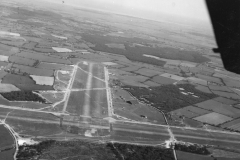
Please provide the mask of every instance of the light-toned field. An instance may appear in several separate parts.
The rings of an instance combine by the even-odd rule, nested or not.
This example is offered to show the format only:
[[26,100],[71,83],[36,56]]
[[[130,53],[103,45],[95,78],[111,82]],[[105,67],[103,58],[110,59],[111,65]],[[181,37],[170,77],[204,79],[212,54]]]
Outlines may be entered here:
[[194,83],[202,85],[207,86],[207,81],[199,78],[193,77],[188,77],[187,80]]
[[52,34],[52,36],[57,38],[64,39],[69,39],[66,37],[60,36]]
[[2,92],[8,92],[15,91],[19,91],[20,89],[15,86],[11,84],[5,84],[1,83],[2,80],[0,80],[0,90]]
[[7,62],[8,62],[8,58],[10,58],[8,56],[0,55],[0,61]]
[[36,84],[43,85],[48,85],[52,86],[54,82],[54,77],[39,76],[34,75],[30,75],[36,83]]
[[58,52],[72,52],[72,50],[66,48],[52,47],[52,49]]
[[210,113],[197,117],[194,118],[195,120],[205,123],[216,125],[218,125],[228,121],[231,121],[232,119],[233,118],[217,113],[213,112],[211,113]]
[[114,66],[119,64],[111,62],[102,62],[102,64],[109,66],[115,65]]
[[55,93],[49,92],[47,92],[43,91],[45,92],[40,92],[41,95],[50,102],[53,103],[55,103],[63,99],[64,97],[64,92]]
[[0,31],[0,36],[15,36],[19,37],[21,35],[19,33],[15,33],[4,31]]

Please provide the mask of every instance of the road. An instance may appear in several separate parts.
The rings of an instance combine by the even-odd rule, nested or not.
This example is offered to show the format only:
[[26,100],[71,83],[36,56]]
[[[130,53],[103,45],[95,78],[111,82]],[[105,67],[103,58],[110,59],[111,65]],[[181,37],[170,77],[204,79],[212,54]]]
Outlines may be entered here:
[[[112,126],[112,130],[109,134],[108,138],[105,138],[106,141],[116,141],[124,143],[129,142],[136,144],[140,144],[159,145],[170,139],[170,135],[169,134],[167,125],[152,125],[130,122],[114,121],[116,122],[111,122]],[[215,131],[199,129],[189,128],[184,128],[171,126],[171,129],[177,141],[181,141],[201,144],[218,145],[231,148],[235,148],[240,145],[240,134],[228,132]],[[63,126],[75,126],[84,129],[94,128],[95,129],[102,130],[100,129],[110,130],[109,126],[107,121],[100,122],[101,120],[92,121],[92,122],[88,124],[79,121],[63,120]],[[16,116],[18,115],[12,116],[11,117],[11,113],[6,120],[16,121],[21,121],[30,122],[34,124],[37,123],[42,123],[42,126],[48,126],[48,124],[60,124],[60,120],[39,120],[39,118],[35,116],[30,118],[31,117],[22,117],[22,115]],[[22,123],[21,129],[29,129],[28,123]],[[78,135],[75,135],[74,138],[82,138]],[[0,115],[0,118],[4,118],[6,115]],[[42,127],[43,131],[46,127]],[[99,139],[103,139],[100,136]]]
[[74,65],[73,74],[72,72],[71,79],[68,85],[65,93],[64,97],[63,101],[64,99],[64,106],[62,112],[65,113],[69,99],[69,98],[73,84],[73,83],[75,79],[76,74],[78,66],[79,63],[78,63]]

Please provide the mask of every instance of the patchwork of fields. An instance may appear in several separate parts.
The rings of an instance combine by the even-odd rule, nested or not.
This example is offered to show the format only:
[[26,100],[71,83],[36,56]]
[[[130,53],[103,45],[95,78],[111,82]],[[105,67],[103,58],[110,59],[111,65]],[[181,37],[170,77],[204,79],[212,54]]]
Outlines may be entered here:
[[[104,143],[111,143],[114,148],[114,143],[126,143],[164,148],[169,148],[177,142],[187,142],[205,145],[210,150],[212,146],[219,148],[210,152],[214,155],[220,155],[221,149],[227,149],[231,153],[240,153],[239,147],[240,117],[240,76],[226,71],[219,57],[214,56],[211,50],[214,46],[213,38],[206,35],[201,38],[197,33],[193,34],[183,29],[174,28],[170,33],[167,24],[134,18],[134,24],[129,17],[111,14],[112,18],[106,18],[107,14],[85,10],[68,8],[68,6],[55,5],[49,12],[39,3],[37,8],[30,10],[26,7],[12,7],[11,3],[4,4],[0,3],[0,121],[1,127],[7,126],[17,144],[21,146],[23,142],[40,141],[44,139],[50,139],[63,141],[87,139],[91,142]],[[12,149],[6,152],[0,152],[0,156],[13,154],[12,138],[2,136],[1,151],[7,146]],[[115,23],[114,18],[121,19],[124,23]],[[139,24],[143,25],[132,31],[132,27]],[[64,16],[68,10],[75,15]],[[178,152],[180,159],[184,159],[185,155]],[[3,128],[1,134],[7,134]],[[207,159],[211,156],[201,156]],[[150,32],[145,32],[148,27]],[[163,39],[164,35],[169,38]],[[180,30],[181,34],[177,34]]]

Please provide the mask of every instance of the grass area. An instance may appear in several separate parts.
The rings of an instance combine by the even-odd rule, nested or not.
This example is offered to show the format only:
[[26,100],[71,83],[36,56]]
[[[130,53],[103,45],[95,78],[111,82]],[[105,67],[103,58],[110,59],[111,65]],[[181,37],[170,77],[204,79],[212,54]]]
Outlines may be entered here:
[[1,152],[0,153],[0,159],[3,160],[14,160],[13,156],[15,152],[15,149],[8,149],[10,150],[5,150]]
[[[152,87],[148,88],[129,86],[125,86],[124,89],[128,91],[134,96],[140,100],[146,102],[144,103],[150,104],[154,107],[155,107],[165,112],[169,112],[183,107],[202,102],[206,100],[211,99],[216,97],[216,95],[202,92],[196,89],[194,85],[188,84],[180,84],[176,85],[167,85],[156,87]],[[193,97],[190,93],[189,95],[182,94],[180,89],[178,88],[183,88],[185,93],[189,92],[194,93],[195,96],[197,96],[198,97]]]
[[51,160],[58,159],[69,159],[73,160],[82,159],[86,159],[109,160],[119,160],[123,159],[130,160],[147,160],[145,159],[158,160],[160,159],[165,160],[174,160],[173,153],[172,155],[172,150],[168,149],[164,149],[157,147],[144,146],[140,146],[124,144],[118,144],[108,143],[104,144],[92,143],[85,141],[61,141],[47,140],[35,145],[20,146],[19,151],[17,156],[18,160],[22,160],[31,159],[34,157],[40,159],[47,159]]
[[11,134],[8,130],[8,129],[3,126],[5,125],[0,125],[0,147],[1,149],[7,147],[8,147],[14,144],[13,137],[12,138]]

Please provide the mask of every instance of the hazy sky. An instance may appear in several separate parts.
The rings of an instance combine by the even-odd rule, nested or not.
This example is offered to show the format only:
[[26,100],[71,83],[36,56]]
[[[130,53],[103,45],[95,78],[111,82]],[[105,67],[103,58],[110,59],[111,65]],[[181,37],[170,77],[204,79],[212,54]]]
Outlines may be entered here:
[[204,0],[47,0],[49,1],[53,1],[61,3],[64,1],[66,5],[70,5],[94,8],[102,10],[130,15],[145,18],[153,19],[157,20],[158,16],[159,15],[164,14],[169,15],[180,16],[186,18],[192,18],[190,19],[209,21],[208,13],[205,4]]

